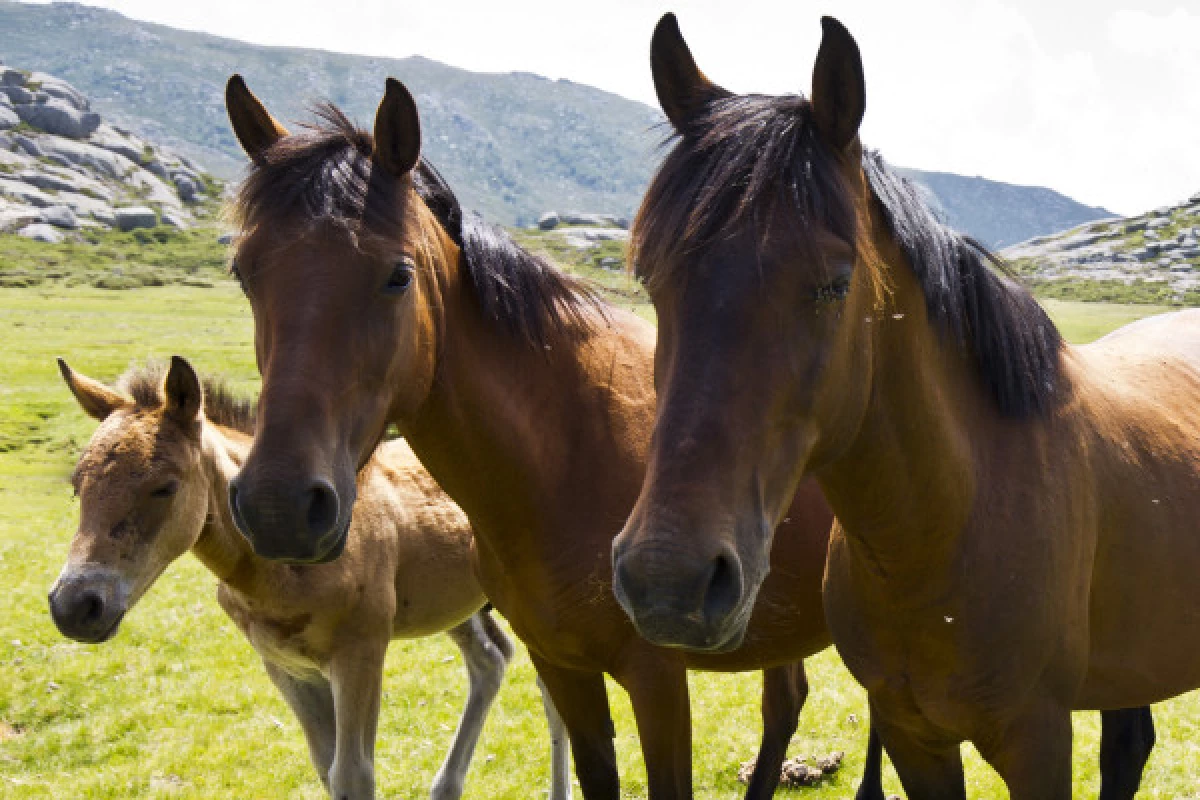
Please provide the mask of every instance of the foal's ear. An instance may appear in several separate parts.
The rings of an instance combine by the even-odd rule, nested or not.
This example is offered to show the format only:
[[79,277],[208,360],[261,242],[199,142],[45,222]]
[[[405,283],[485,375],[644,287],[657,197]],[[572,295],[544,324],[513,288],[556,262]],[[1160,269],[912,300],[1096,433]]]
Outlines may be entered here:
[[374,162],[397,178],[405,176],[416,167],[420,156],[421,139],[419,114],[414,100],[408,89],[398,80],[388,77],[386,84],[386,91],[378,109],[374,127]]
[[668,12],[659,21],[652,36],[651,49],[651,69],[657,95],[663,111],[677,131],[683,132],[697,113],[713,100],[730,96],[731,93],[711,82],[698,68],[682,35],[675,14]]
[[822,20],[823,35],[814,68],[811,100],[817,128],[825,142],[836,150],[844,150],[855,140],[865,112],[865,80],[859,49],[849,31],[836,19],[825,15]]
[[163,394],[165,401],[164,413],[182,425],[189,425],[199,420],[203,402],[203,394],[201,384],[195,371],[187,360],[179,356],[172,356],[170,367],[164,381]]
[[61,356],[57,362],[62,377],[81,407],[89,416],[102,421],[115,411],[133,404],[133,400],[120,392],[100,382],[73,371]]
[[288,135],[288,131],[276,121],[254,94],[247,87],[241,75],[235,74],[228,79],[226,90],[226,108],[234,132],[244,150],[251,159],[257,161],[268,148],[280,139]]

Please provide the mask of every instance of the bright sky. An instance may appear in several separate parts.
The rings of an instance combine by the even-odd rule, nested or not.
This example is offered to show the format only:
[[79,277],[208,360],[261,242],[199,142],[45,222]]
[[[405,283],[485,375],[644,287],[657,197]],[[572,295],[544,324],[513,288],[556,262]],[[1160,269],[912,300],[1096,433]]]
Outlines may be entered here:
[[527,71],[589,84],[655,104],[648,64],[649,36],[660,14],[673,9],[701,68],[716,82],[739,92],[807,92],[823,13],[837,16],[857,38],[865,61],[868,103],[862,138],[896,164],[1052,187],[1086,203],[1129,214],[1179,201],[1200,190],[1200,1],[1181,0],[826,0],[822,3],[762,0],[604,0],[600,2],[541,0],[206,0],[199,3],[152,0],[87,0],[132,17],[264,44],[298,46],[391,57],[417,54],[476,71]]

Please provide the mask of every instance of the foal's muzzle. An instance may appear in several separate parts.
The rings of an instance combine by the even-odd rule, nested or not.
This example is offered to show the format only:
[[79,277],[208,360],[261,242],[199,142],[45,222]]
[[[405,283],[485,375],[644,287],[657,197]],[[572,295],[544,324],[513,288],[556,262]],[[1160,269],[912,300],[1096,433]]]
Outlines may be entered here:
[[64,636],[83,643],[99,643],[107,641],[115,635],[127,609],[129,591],[123,578],[117,572],[105,567],[85,566],[78,569],[64,571],[50,591],[48,598],[51,616],[56,626]]

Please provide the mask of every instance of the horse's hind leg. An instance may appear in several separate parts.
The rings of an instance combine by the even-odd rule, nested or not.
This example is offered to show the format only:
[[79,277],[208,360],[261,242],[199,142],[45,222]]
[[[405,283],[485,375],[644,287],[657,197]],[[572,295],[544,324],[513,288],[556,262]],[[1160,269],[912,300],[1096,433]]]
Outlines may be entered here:
[[541,694],[551,742],[551,787],[548,800],[570,800],[572,792],[570,768],[570,744],[566,727],[542,679],[538,676],[537,684]]
[[854,800],[884,800],[884,793],[882,785],[882,763],[883,747],[877,730],[872,723],[870,730],[862,778]]
[[508,661],[513,652],[513,645],[506,635],[497,627],[486,611],[481,611],[447,633],[463,654],[469,681],[468,697],[450,749],[433,782],[431,793],[432,800],[456,800],[461,796],[467,772],[490,708],[501,687]]
[[746,800],[765,800],[773,795],[781,776],[781,770],[788,746],[798,724],[798,717],[807,696],[809,688],[802,661],[788,665],[764,670],[763,677],[761,712],[763,723],[763,735],[755,765],[745,796]]
[[1151,708],[1147,706],[1138,708],[1102,711],[1102,734],[1100,754],[1101,787],[1099,800],[1133,800],[1140,785],[1144,768],[1155,744],[1156,738]]
[[315,674],[309,679],[299,679],[265,660],[264,665],[269,677],[279,690],[297,718],[304,733],[312,761],[324,786],[329,789],[329,772],[334,760],[336,740],[336,722],[333,695],[329,681],[319,674]]

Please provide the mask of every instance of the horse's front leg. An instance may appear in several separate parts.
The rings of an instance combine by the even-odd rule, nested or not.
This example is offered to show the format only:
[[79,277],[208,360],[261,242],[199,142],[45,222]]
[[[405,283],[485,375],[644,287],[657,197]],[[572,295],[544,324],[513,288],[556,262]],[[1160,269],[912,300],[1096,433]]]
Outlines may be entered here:
[[1156,740],[1152,711],[1148,705],[1138,708],[1103,711],[1100,759],[1101,785],[1099,800],[1133,800],[1140,785],[1143,772]]
[[572,793],[570,765],[570,742],[566,727],[540,675],[536,681],[542,697],[551,745],[551,786],[548,800],[570,800]]
[[325,788],[329,790],[329,772],[334,760],[336,743],[336,724],[333,695],[329,681],[318,673],[300,679],[264,659],[264,665],[269,677],[281,693],[298,720],[304,733],[312,762]]
[[585,800],[619,800],[620,790],[614,743],[615,730],[611,719],[603,673],[579,671],[556,666],[542,659],[531,651],[530,655],[540,680],[567,729],[580,787]]
[[966,800],[965,780],[959,742],[942,736],[918,720],[909,718],[910,725],[901,725],[896,722],[906,717],[909,709],[888,711],[886,703],[873,696],[869,699],[872,726],[889,755],[908,797],[914,800]]
[[[1072,723],[1070,710],[1050,698],[1038,698],[1028,703],[1008,724],[994,726],[987,734],[973,740],[982,757],[997,771],[1006,784],[1011,800],[1069,800],[1072,796]],[[895,756],[889,745],[888,750],[895,764]]]
[[388,641],[387,636],[372,638],[362,634],[362,638],[348,639],[336,648],[329,664],[329,672],[337,724],[335,756],[329,774],[329,787],[332,800],[373,800],[375,795],[373,762],[375,738],[379,713],[384,662]]
[[638,729],[647,772],[649,800],[689,800],[692,796],[691,730],[689,697],[686,670],[680,659],[649,652],[648,648],[626,659],[614,677],[629,694]]
[[433,800],[458,800],[462,793],[467,772],[490,708],[501,687],[508,662],[507,652],[512,653],[512,643],[506,641],[507,648],[503,648],[494,639],[495,635],[505,636],[497,627],[490,633],[483,618],[487,611],[481,611],[447,633],[463,654],[469,681],[468,697],[449,752],[434,779],[430,794]]

